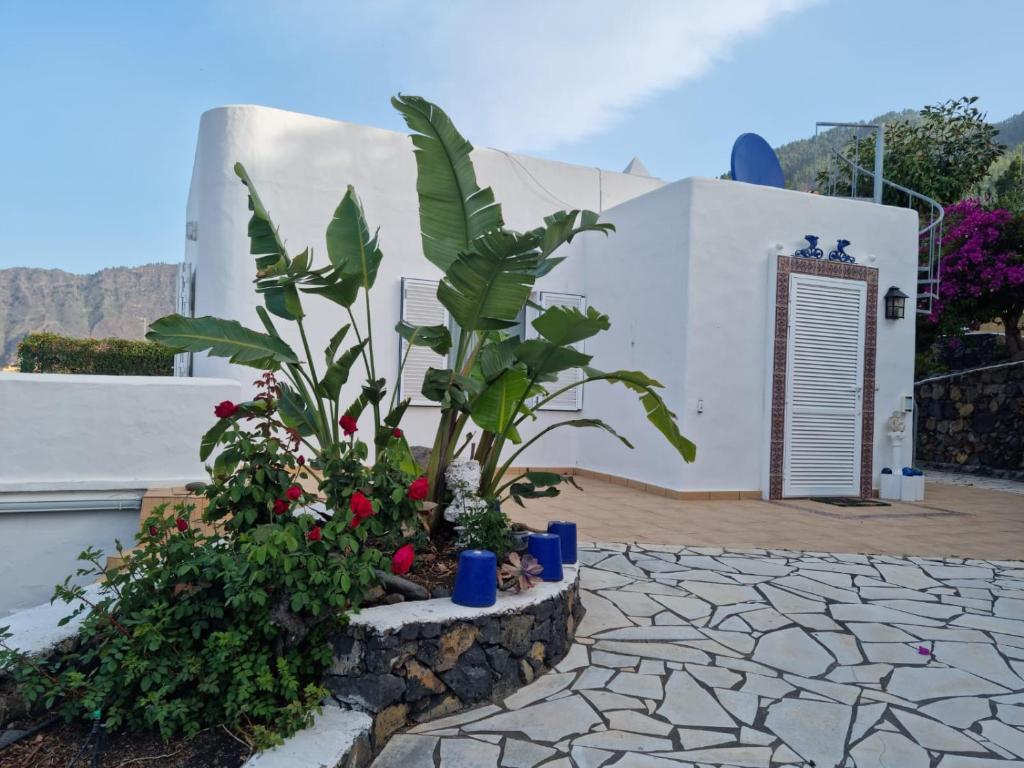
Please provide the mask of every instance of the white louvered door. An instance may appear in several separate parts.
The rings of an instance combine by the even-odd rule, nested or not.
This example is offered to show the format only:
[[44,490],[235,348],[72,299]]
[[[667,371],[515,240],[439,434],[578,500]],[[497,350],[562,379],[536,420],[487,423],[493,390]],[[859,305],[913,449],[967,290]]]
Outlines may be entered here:
[[[447,311],[437,298],[438,282],[411,278],[401,278],[401,318],[413,325],[448,325],[449,316]],[[405,358],[405,364],[399,384],[399,398],[410,397],[412,405],[438,405],[422,396],[423,379],[428,368],[444,369],[449,366],[447,358],[424,346],[413,346],[406,357],[407,344],[403,338],[400,344],[400,362]]]
[[784,496],[860,496],[863,376],[866,294],[866,284],[859,281],[795,274],[790,276],[790,293],[786,390]]
[[[540,410],[581,411],[583,403],[583,386],[578,386],[563,393],[544,405]],[[574,307],[583,312],[586,312],[586,300],[582,295],[550,292],[541,292],[538,303],[545,309],[555,306]],[[582,370],[577,368],[560,371],[557,375],[557,381],[544,384],[545,388],[552,393],[570,384],[581,380],[583,376]],[[581,342],[572,346],[582,352],[585,345]]]

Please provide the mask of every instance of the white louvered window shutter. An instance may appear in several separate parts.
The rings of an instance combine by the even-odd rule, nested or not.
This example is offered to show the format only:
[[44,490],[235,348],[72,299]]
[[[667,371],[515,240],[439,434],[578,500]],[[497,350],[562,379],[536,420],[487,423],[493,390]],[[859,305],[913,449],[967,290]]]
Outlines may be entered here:
[[[586,301],[584,296],[573,294],[550,292],[541,292],[537,303],[544,309],[555,306],[575,307],[581,311],[586,311]],[[583,402],[583,391],[584,387],[580,386],[567,391],[545,404],[540,410],[577,411],[582,410]],[[544,384],[545,388],[552,393],[574,382],[582,380],[583,374],[582,369],[575,368],[559,372],[557,381]],[[571,345],[579,351],[584,351],[584,346],[582,342]],[[531,326],[529,326],[531,332],[535,334]]]
[[[449,314],[437,297],[438,282],[411,278],[401,278],[401,319],[413,325],[448,325]],[[447,357],[439,354],[427,347],[413,346],[406,357],[408,346],[403,338],[400,344],[400,353],[399,364],[405,358],[405,364],[399,384],[399,398],[409,397],[412,405],[436,406],[436,403],[425,398],[422,394],[423,379],[429,367],[442,369],[448,366]]]
[[786,401],[784,496],[860,495],[863,365],[865,330],[866,286],[864,282],[793,274],[790,287]]

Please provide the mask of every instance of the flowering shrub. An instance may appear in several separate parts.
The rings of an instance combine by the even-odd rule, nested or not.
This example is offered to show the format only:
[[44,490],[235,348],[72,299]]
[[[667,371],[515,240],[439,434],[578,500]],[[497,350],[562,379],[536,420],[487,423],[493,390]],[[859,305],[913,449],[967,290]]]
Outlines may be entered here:
[[[90,600],[83,589],[64,582],[55,595],[86,613],[76,651],[49,661],[30,661],[9,651],[0,651],[0,664],[10,668],[28,702],[54,708],[69,720],[100,710],[108,729],[154,729],[167,739],[179,734],[192,735],[212,725],[223,724],[241,733],[253,746],[264,747],[308,724],[312,710],[327,693],[318,684],[332,656],[329,638],[376,580],[373,570],[382,560],[376,549],[364,548],[342,520],[316,521],[306,514],[210,535],[188,526],[189,509],[178,506],[172,513],[160,506],[138,535],[139,549],[123,551],[124,567],[107,570],[98,599]],[[87,565],[78,571],[79,576],[104,576],[102,552],[88,549],[80,557]]]
[[1022,351],[1019,326],[1024,306],[1024,216],[1005,209],[991,209],[974,199],[967,199],[946,208],[947,225],[944,251],[941,261],[940,299],[935,303],[931,318],[947,332],[957,332],[964,328],[998,318],[1003,321],[1009,354],[1018,356]]

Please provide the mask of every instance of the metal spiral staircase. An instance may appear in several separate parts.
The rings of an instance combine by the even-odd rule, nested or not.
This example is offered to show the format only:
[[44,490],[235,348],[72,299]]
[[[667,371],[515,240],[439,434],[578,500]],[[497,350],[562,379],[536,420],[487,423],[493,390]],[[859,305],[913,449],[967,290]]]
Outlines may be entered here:
[[[908,188],[885,179],[883,173],[884,149],[884,133],[882,125],[817,122],[814,140],[825,139],[827,149],[822,192],[834,196],[846,196],[882,204],[884,199],[887,204],[904,206],[915,210],[919,217],[919,259],[916,304],[918,314],[929,315],[939,295],[941,243],[944,213],[943,206],[935,200]],[[874,170],[868,170],[844,154],[842,146],[836,146],[838,131],[831,129],[852,129],[854,138],[860,141],[866,134],[875,133]],[[870,190],[870,197],[859,194]]]

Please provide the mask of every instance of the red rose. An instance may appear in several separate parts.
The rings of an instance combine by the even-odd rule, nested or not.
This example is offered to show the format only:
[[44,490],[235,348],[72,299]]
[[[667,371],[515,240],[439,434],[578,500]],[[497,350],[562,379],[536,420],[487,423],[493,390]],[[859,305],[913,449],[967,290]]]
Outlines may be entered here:
[[239,409],[237,405],[231,401],[225,400],[218,404],[214,409],[214,414],[219,418],[224,419],[231,418]]
[[392,437],[400,440],[403,436],[403,431],[399,428],[395,427],[392,431]]
[[292,501],[296,501],[300,499],[303,494],[303,490],[300,486],[296,485],[292,485],[287,489],[285,494],[288,499]]
[[339,424],[342,428],[343,432],[346,436],[350,436],[358,430],[356,419],[346,413],[339,420]]
[[405,544],[394,553],[391,564],[392,573],[396,575],[403,575],[407,573],[413,564],[415,556],[414,548],[412,544]]
[[159,535],[159,528],[155,525],[149,525],[149,534],[151,537],[155,537]]
[[322,534],[320,526],[315,526],[308,532],[307,536],[310,542],[320,541],[322,537]]
[[421,501],[427,498],[429,491],[429,481],[425,476],[421,476],[412,482],[409,487],[407,493],[409,499],[415,501]]
[[298,465],[300,466],[304,466],[306,461],[304,456],[300,455],[299,455],[296,460]]
[[276,499],[273,506],[273,511],[275,515],[279,515],[283,514],[288,511],[289,507],[289,503],[283,499]]
[[353,518],[349,526],[354,528],[359,526],[363,520],[374,514],[372,503],[361,491],[356,491],[352,496],[350,500],[350,509],[353,514]]
[[183,532],[187,530],[189,526],[188,522],[185,518],[178,517],[175,522],[178,531]]

